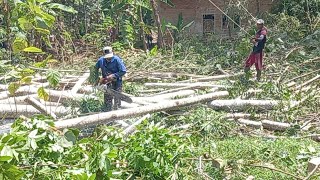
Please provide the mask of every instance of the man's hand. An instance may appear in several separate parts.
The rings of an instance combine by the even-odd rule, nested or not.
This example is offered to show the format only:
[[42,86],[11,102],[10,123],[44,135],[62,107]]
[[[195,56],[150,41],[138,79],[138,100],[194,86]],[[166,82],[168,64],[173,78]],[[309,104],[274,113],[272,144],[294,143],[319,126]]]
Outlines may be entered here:
[[256,43],[256,38],[251,38],[251,43]]
[[106,81],[109,82],[111,82],[115,80],[116,79],[114,75],[112,73],[110,76],[109,74],[106,78]]

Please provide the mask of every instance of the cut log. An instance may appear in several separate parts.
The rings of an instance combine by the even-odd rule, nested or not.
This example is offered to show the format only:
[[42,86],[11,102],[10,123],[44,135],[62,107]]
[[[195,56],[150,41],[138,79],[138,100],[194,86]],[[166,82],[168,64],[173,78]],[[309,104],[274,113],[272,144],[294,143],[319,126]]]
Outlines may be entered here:
[[[229,113],[225,115],[225,118],[229,119],[230,118],[238,119],[239,118],[243,118],[248,119],[253,117],[253,116],[252,114],[238,113]],[[258,117],[259,116],[254,116],[254,117]]]
[[128,127],[123,131],[125,137],[126,137],[134,133],[136,129],[136,125],[137,126],[143,122],[145,120],[150,118],[151,116],[152,115],[148,114],[144,116],[143,117],[136,121]]
[[145,83],[145,86],[150,88],[177,88],[184,87],[197,86],[197,87],[202,89],[209,88],[219,87],[220,88],[226,88],[227,86],[222,85],[218,85],[206,83]]
[[[56,102],[60,97],[61,95],[61,101],[73,99],[80,99],[85,96],[84,95],[79,93],[75,94],[70,93],[70,91],[59,91],[55,90],[45,89],[45,90],[49,95],[49,101]],[[32,94],[37,94],[38,88],[33,86],[22,86],[16,91],[15,96],[22,96]],[[7,91],[0,93],[0,100],[2,99],[6,99],[10,97],[12,97]],[[90,97],[94,98],[95,96],[90,95]],[[3,96],[1,96],[2,94],[3,93]]]
[[155,96],[164,94],[171,93],[179,91],[191,89],[195,89],[199,87],[197,85],[195,86],[190,86],[184,87],[173,89],[168,90],[160,92],[155,94],[149,95],[150,96]]
[[0,104],[8,104],[15,105],[13,104],[27,105],[27,104],[24,100],[28,97],[32,97],[34,98],[38,96],[36,94],[32,94],[30,95],[23,96],[13,97],[8,97],[10,98],[0,100]]
[[179,81],[183,83],[188,82],[201,82],[216,81],[220,80],[234,78],[242,75],[245,73],[238,73],[240,74],[236,74],[230,75],[231,74],[225,75],[212,76],[200,78],[187,80],[183,81]]
[[[251,107],[257,108],[261,110],[269,110],[273,109],[277,106],[280,105],[281,101],[269,100],[216,100],[209,103],[209,107],[216,110],[225,110],[229,111],[234,110],[244,110]],[[293,105],[297,103],[296,101],[292,101],[291,100],[290,105]]]
[[120,119],[124,119],[130,117],[135,117],[150,113],[168,110],[179,107],[187,106],[203,102],[207,102],[214,99],[221,97],[225,97],[229,95],[227,91],[220,91],[222,92],[217,92],[198,96],[194,97],[181,99],[158,103],[156,104],[140,107],[128,109],[120,110],[93,115],[82,117],[71,119],[60,121],[55,123],[55,126],[60,129],[64,128],[75,127],[84,127],[88,125],[94,125],[106,123],[114,121]]
[[244,125],[258,129],[260,129],[262,127],[262,123],[261,122],[249,120],[240,118],[240,119],[237,120],[237,122],[241,123],[239,124],[244,124]]
[[154,103],[156,103],[169,100],[171,99],[187,97],[187,96],[194,95],[196,92],[192,90],[186,90],[182,91],[176,92],[164,94],[151,97],[134,97],[132,98],[133,102],[137,103],[138,104],[146,105]]
[[[32,106],[30,105],[8,105],[2,104],[0,110],[0,118],[6,119],[5,118],[9,119],[12,118],[16,118],[20,116],[21,115],[28,117],[37,114],[41,114],[41,112]],[[66,115],[70,108],[62,107],[61,106],[56,109],[56,107],[51,106],[47,106],[46,109],[47,111],[51,112],[51,111],[55,113],[56,115],[61,116]]]
[[52,117],[53,119],[57,119],[57,116],[53,113],[55,112],[49,111],[48,110],[41,102],[40,102],[34,98],[32,97],[28,97],[24,100],[38,110],[42,113],[46,115],[48,115]]
[[83,83],[87,80],[90,75],[90,73],[84,73],[82,77],[79,78],[79,79],[71,90],[72,95],[73,94],[76,94],[81,87]]
[[268,120],[262,120],[261,123],[262,121],[262,125],[264,129],[272,130],[283,131],[284,131],[291,127],[292,126],[288,123],[277,122]]

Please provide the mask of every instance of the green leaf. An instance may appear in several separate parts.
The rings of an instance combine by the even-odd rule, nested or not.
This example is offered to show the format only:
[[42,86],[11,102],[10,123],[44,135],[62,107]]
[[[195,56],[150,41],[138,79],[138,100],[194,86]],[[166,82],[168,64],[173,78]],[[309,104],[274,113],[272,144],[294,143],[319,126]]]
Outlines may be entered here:
[[13,82],[9,84],[8,89],[9,93],[12,95],[14,95],[19,88],[20,86],[20,84],[16,82]]
[[23,51],[23,49],[25,49],[28,45],[27,41],[23,39],[19,38],[16,38],[13,43],[12,46],[13,52],[16,53]]
[[59,84],[60,80],[61,77],[59,72],[54,70],[49,70],[47,73],[47,79],[49,83],[52,87],[55,87]]
[[49,99],[49,94],[45,91],[44,87],[40,87],[37,92],[39,97],[40,98],[46,101],[50,100]]
[[32,23],[27,20],[26,18],[22,17],[18,19],[18,22],[21,29],[26,30],[31,30],[33,27]]
[[57,3],[52,3],[48,5],[49,7],[49,8],[53,9],[57,9],[71,13],[75,14],[76,13],[77,13],[76,9],[75,11],[73,7],[67,6]]
[[45,35],[50,35],[50,31],[46,29],[40,28],[35,28],[36,31]]
[[28,47],[22,50],[25,52],[35,53],[39,53],[44,52],[40,49],[35,47]]
[[32,79],[32,77],[31,76],[27,76],[23,78],[19,81],[22,83],[26,84],[30,84]]
[[96,174],[92,174],[88,179],[89,180],[95,180],[96,178]]
[[13,158],[10,156],[0,156],[0,161],[2,162],[11,160]]

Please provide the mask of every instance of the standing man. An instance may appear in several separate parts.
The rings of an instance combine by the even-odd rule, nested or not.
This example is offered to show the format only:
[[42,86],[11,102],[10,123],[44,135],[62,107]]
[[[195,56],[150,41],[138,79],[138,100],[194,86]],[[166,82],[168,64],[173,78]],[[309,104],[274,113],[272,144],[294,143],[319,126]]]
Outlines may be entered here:
[[261,72],[263,68],[263,49],[264,49],[267,38],[267,30],[264,26],[264,22],[262,19],[258,19],[260,20],[257,20],[257,26],[258,30],[254,38],[251,39],[251,42],[254,44],[253,49],[253,50],[247,59],[245,63],[245,67],[244,71],[246,75],[246,79],[249,79],[249,72],[252,65],[255,64],[255,66],[257,73],[256,80],[259,81],[260,81],[261,77]]
[[[99,82],[101,84],[107,84],[108,88],[110,88],[116,91],[121,92],[122,92],[122,77],[126,72],[126,68],[124,63],[122,59],[119,57],[113,54],[112,47],[105,47],[104,46],[103,51],[105,55],[99,58],[96,64],[96,71],[98,71],[100,67],[101,70],[102,76],[102,77]],[[111,96],[110,94],[106,93],[104,95],[104,99],[105,107],[104,111],[111,111],[113,107],[114,110],[118,109],[121,105],[121,101],[119,98]],[[112,102],[113,98],[114,100],[114,105]]]

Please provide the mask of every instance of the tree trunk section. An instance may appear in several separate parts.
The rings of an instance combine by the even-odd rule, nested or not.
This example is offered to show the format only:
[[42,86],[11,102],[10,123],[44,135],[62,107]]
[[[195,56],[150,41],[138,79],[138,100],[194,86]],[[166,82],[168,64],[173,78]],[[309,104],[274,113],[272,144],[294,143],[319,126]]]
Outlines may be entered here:
[[[217,110],[225,110],[229,111],[238,110],[245,110],[252,107],[257,108],[260,110],[271,110],[275,108],[277,106],[281,104],[281,101],[269,100],[214,100],[216,101],[212,101],[209,105],[210,108]],[[298,102],[294,101],[290,101],[290,106],[295,104]]]
[[222,91],[220,92],[212,93],[198,96],[194,97],[181,99],[172,101],[162,102],[146,106],[128,109],[120,110],[109,112],[102,113],[83,117],[76,118],[60,121],[55,123],[55,126],[60,129],[74,127],[84,127],[90,125],[94,125],[112,122],[116,120],[123,119],[130,117],[135,117],[150,113],[168,110],[179,107],[187,106],[203,102],[207,102],[214,99],[221,97],[225,97],[229,95],[227,91]]
[[150,4],[151,3],[154,14],[155,20],[158,30],[158,47],[161,48],[163,47],[163,34],[161,25],[161,21],[159,13],[158,5],[156,0],[150,0]]
[[38,110],[42,113],[46,115],[50,115],[53,119],[57,119],[57,116],[53,113],[55,112],[49,111],[48,110],[41,102],[40,102],[34,98],[32,97],[28,97],[24,100]]

